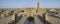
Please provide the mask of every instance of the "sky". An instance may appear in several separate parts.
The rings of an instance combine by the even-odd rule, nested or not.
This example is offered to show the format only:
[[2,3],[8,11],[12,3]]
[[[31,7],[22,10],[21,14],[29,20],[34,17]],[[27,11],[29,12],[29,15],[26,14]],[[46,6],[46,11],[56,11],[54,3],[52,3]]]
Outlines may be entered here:
[[26,8],[30,7],[37,8],[37,2],[39,1],[40,3],[40,8],[60,8],[60,0],[4,0],[0,0],[0,8]]

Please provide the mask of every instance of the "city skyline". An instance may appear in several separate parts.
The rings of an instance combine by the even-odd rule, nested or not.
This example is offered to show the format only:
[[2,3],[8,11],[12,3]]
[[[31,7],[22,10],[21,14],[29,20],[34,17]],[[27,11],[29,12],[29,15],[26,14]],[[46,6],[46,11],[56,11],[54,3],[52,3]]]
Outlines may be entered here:
[[37,2],[39,1],[40,3],[40,8],[60,8],[60,2],[59,4],[60,0],[4,0],[0,0],[0,8],[26,8],[30,7],[37,8]]

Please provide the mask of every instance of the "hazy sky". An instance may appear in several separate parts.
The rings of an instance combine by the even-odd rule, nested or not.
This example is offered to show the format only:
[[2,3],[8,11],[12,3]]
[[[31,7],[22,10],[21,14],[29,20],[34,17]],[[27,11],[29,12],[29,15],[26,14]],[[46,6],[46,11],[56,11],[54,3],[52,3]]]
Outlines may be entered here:
[[0,8],[21,8],[32,7],[36,8],[37,6],[37,2],[39,1],[40,3],[40,8],[60,8],[60,0],[5,0],[0,0]]

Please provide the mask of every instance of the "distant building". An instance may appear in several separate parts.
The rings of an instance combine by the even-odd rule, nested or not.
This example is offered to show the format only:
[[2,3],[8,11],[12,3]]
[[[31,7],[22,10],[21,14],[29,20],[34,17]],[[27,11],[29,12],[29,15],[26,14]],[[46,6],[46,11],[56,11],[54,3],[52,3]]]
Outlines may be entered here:
[[39,14],[39,15],[46,12],[46,10],[44,9],[40,9],[40,4],[41,3],[37,2],[37,9],[32,8],[28,8],[24,9],[24,14],[29,15],[34,15]]

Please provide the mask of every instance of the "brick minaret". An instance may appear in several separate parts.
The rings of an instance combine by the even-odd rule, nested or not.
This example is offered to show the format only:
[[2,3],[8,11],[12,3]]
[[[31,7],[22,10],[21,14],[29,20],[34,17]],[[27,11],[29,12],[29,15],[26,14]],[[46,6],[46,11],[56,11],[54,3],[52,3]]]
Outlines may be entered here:
[[37,2],[37,13],[40,14],[40,4],[41,3]]
[[40,8],[40,3],[38,1],[37,5],[38,11]]

